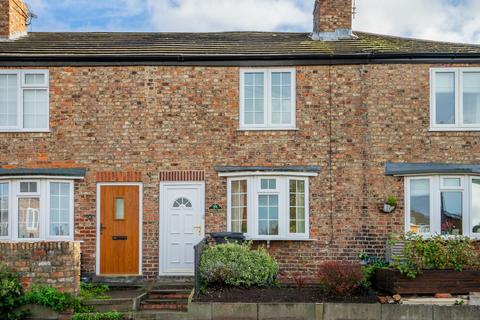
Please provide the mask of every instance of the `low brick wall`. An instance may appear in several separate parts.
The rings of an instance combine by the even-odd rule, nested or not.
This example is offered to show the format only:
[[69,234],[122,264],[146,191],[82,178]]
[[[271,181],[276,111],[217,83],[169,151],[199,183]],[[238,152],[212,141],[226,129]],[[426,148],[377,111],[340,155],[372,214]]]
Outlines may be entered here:
[[80,285],[80,242],[65,242],[0,242],[0,261],[20,274],[23,285],[27,288],[33,284],[42,285],[48,285],[57,288],[62,291],[75,294],[79,293]]

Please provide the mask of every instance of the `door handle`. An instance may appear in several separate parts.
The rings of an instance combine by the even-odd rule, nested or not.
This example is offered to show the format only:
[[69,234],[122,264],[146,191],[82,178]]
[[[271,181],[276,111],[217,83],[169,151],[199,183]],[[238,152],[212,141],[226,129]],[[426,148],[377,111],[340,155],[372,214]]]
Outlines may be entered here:
[[196,229],[197,229],[198,235],[201,236],[201,234],[202,226],[200,225],[198,225],[193,228]]
[[100,234],[102,235],[103,234],[103,230],[107,228],[102,224],[100,224]]

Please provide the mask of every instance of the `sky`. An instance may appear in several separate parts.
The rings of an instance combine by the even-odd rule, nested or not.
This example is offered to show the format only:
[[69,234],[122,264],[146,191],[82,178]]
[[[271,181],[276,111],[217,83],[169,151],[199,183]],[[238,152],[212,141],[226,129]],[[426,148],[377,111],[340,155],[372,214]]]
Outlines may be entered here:
[[[175,31],[201,32],[218,31],[263,31],[310,32],[312,28],[312,16],[314,0],[25,0],[37,17],[31,27],[31,31],[156,31],[160,32]],[[480,43],[480,0],[356,0],[356,14],[353,24],[353,30],[393,35],[454,42]]]

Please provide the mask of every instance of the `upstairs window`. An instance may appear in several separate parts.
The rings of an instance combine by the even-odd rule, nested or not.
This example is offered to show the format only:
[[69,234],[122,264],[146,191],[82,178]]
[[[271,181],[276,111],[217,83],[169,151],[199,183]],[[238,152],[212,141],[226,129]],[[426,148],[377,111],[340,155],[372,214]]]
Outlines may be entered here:
[[431,130],[457,131],[462,130],[480,130],[480,69],[476,68],[435,68],[431,70]]
[[49,75],[48,71],[42,70],[0,70],[0,131],[48,131],[49,127],[49,91],[48,87],[49,79]]
[[240,114],[240,129],[247,130],[270,130],[295,129],[296,124],[295,117],[295,90],[296,86],[295,82],[295,69],[284,69],[271,68],[267,69],[241,69],[241,82],[240,93],[241,97]]

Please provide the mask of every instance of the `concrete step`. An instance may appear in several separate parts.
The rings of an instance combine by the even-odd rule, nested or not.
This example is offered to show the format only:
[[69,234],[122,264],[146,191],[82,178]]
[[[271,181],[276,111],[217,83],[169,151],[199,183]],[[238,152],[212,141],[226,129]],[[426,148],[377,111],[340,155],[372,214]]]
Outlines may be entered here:
[[148,294],[148,299],[188,299],[191,293],[191,289],[154,289],[156,290],[151,290]]
[[132,318],[135,320],[189,320],[193,319],[186,313],[184,312],[167,311],[147,310],[146,310],[141,310],[143,311],[138,311],[132,314]]
[[141,302],[141,310],[160,310],[177,311],[188,312],[188,299],[146,299]]

